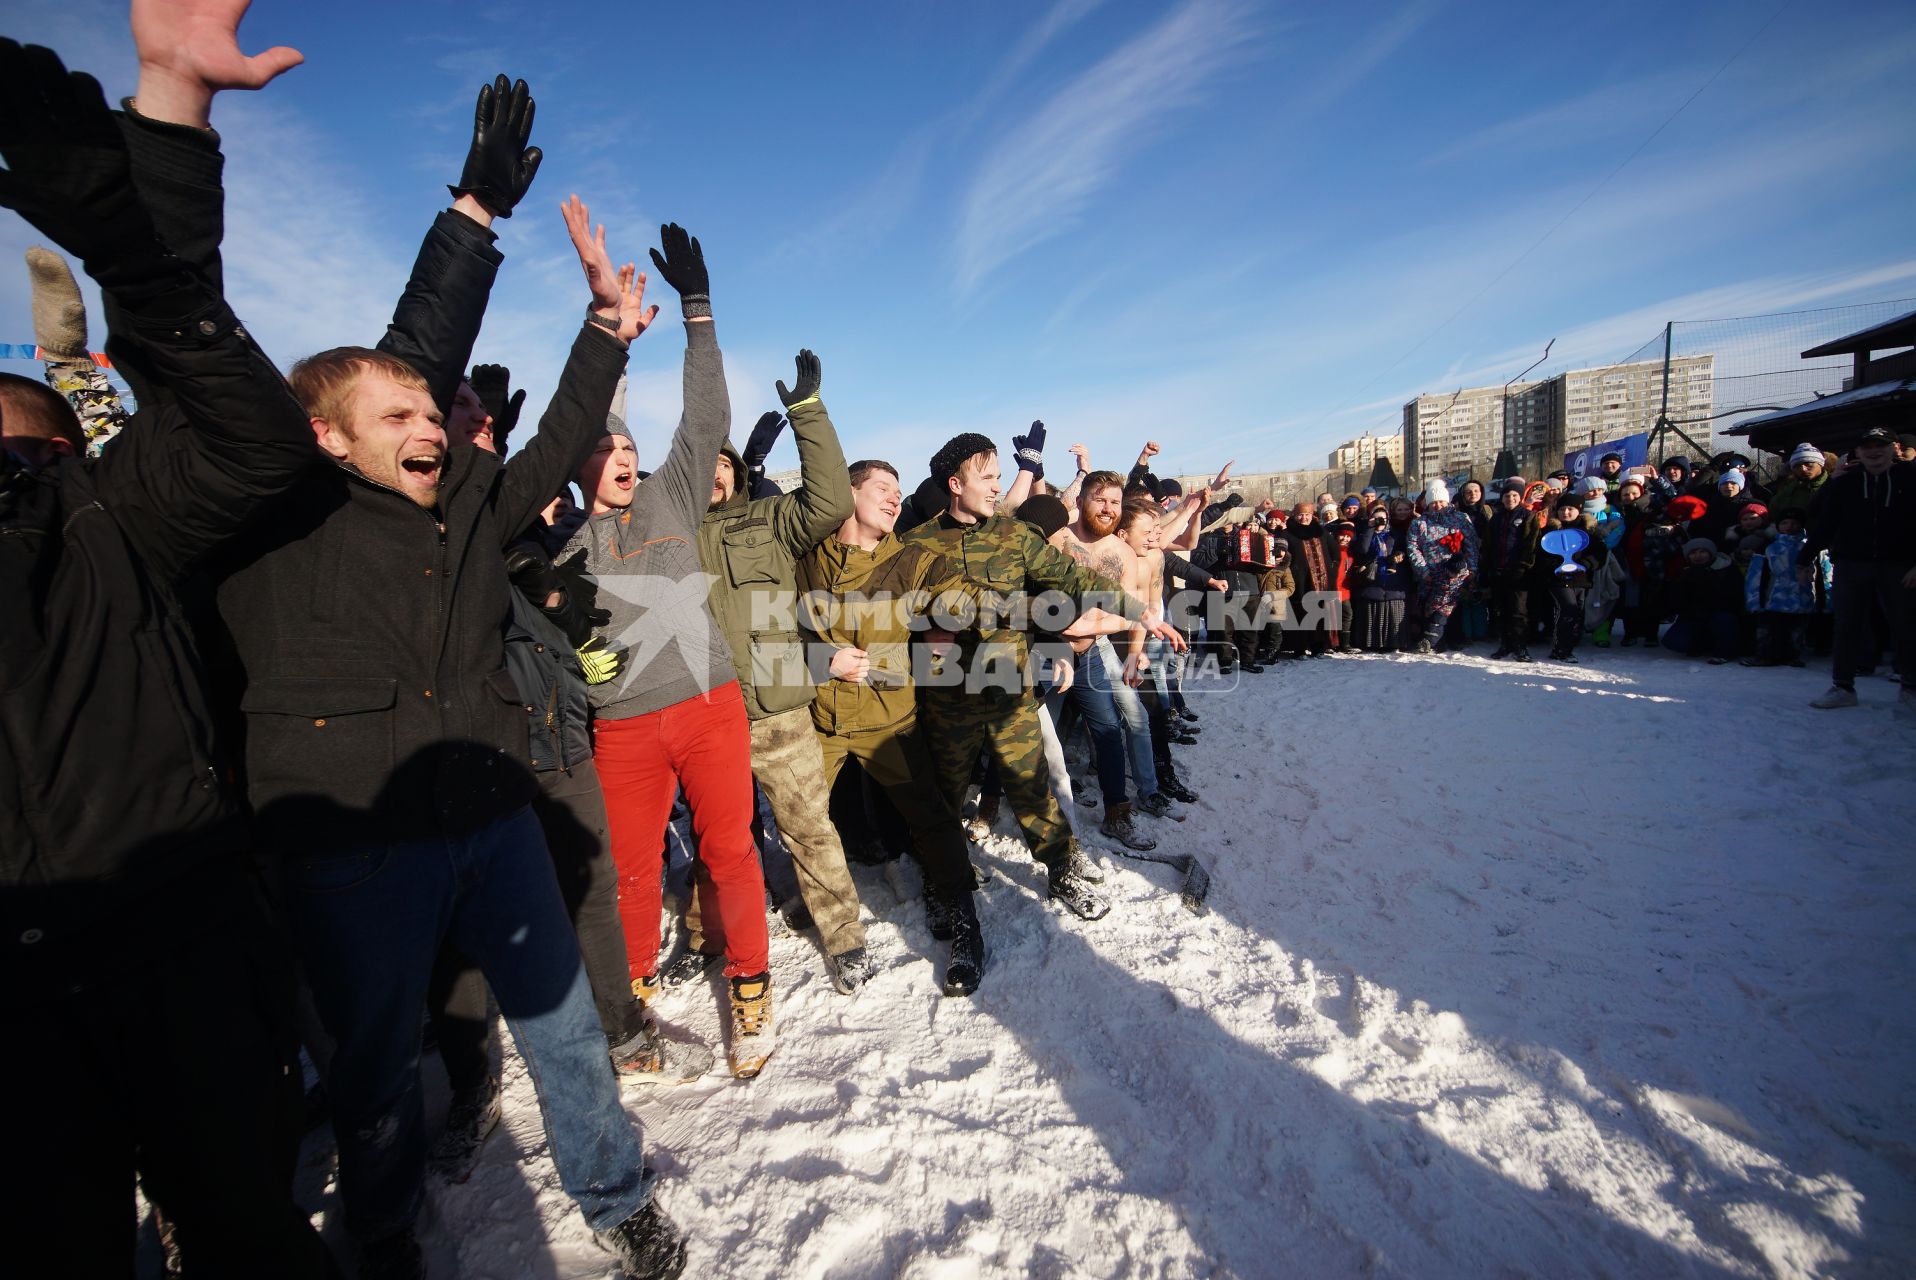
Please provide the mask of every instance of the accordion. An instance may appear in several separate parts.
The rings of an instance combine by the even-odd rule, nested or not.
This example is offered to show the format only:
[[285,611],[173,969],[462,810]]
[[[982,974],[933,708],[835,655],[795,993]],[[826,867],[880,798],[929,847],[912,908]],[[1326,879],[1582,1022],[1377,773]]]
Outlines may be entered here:
[[1226,560],[1231,568],[1247,570],[1256,572],[1271,568],[1276,564],[1272,551],[1272,535],[1261,529],[1246,525],[1238,527],[1226,537]]

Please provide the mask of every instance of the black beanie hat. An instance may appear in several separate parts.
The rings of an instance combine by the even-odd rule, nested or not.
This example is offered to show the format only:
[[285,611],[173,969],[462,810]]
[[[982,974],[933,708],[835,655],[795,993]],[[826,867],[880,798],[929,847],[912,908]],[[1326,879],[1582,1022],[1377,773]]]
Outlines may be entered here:
[[1018,518],[1032,524],[1046,540],[1070,522],[1068,511],[1060,499],[1050,494],[1039,494],[1028,497],[1016,510]]
[[996,444],[991,438],[978,433],[967,432],[955,436],[934,454],[930,462],[931,478],[941,490],[945,488],[949,479],[956,474],[963,463],[970,458],[980,454],[996,452]]

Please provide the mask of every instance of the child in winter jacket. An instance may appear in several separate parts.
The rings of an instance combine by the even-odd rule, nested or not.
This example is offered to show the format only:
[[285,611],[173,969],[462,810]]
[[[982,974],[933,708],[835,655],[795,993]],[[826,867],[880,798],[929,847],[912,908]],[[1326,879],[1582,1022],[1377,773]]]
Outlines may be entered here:
[[[1757,652],[1743,661],[1746,666],[1804,665],[1803,648],[1808,619],[1819,610],[1815,578],[1827,583],[1832,573],[1826,551],[1805,558],[1805,513],[1798,508],[1778,512],[1774,534],[1760,553],[1751,558],[1744,577],[1746,610],[1758,621]],[[1807,563],[1813,564],[1815,571],[1811,584],[1800,581],[1798,569]]]
[[1585,601],[1593,576],[1601,569],[1609,554],[1595,521],[1586,514],[1578,497],[1566,494],[1558,502],[1555,518],[1548,525],[1542,538],[1548,541],[1550,533],[1562,530],[1582,531],[1586,536],[1586,545],[1567,560],[1540,545],[1536,560],[1537,569],[1549,583],[1552,647],[1549,658],[1574,664],[1576,647],[1583,634],[1585,622]]
[[1743,586],[1729,556],[1722,554],[1712,540],[1699,537],[1684,543],[1686,566],[1672,584],[1671,598],[1677,618],[1664,638],[1664,645],[1693,657],[1707,656],[1711,665],[1722,665],[1736,655],[1744,595]]

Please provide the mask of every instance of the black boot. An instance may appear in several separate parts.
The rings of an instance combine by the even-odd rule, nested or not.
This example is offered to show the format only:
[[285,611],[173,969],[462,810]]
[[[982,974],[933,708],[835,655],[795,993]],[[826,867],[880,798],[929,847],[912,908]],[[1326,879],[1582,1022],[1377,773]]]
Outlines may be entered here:
[[948,904],[952,926],[949,958],[942,986],[946,996],[968,996],[977,990],[985,965],[985,952],[981,927],[972,895],[966,894]]
[[674,1280],[683,1272],[686,1259],[686,1247],[682,1236],[654,1199],[643,1208],[610,1230],[597,1235],[599,1242],[617,1257],[627,1280]]

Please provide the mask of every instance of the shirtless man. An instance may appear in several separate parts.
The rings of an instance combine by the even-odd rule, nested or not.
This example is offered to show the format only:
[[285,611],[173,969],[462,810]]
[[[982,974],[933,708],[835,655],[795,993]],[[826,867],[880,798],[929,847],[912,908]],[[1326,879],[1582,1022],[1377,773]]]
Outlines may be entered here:
[[[1078,676],[1069,695],[1091,727],[1105,811],[1101,834],[1143,852],[1155,847],[1155,839],[1136,829],[1124,781],[1124,759],[1128,759],[1139,810],[1157,817],[1168,816],[1172,804],[1161,794],[1152,748],[1148,715],[1119,660],[1112,640],[1091,620],[1081,619],[1066,635],[1078,660]],[[1123,509],[1123,478],[1111,470],[1086,473],[1078,495],[1078,518],[1058,531],[1049,541],[1084,566],[1122,584],[1128,594],[1161,609],[1161,589],[1155,598],[1146,591],[1138,558],[1117,532]],[[1130,656],[1129,672],[1143,669],[1144,627],[1131,626],[1123,641]],[[1115,719],[1122,726],[1113,734],[1111,724]]]

